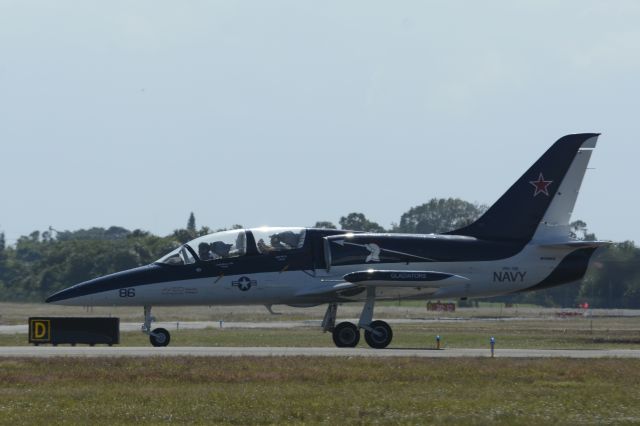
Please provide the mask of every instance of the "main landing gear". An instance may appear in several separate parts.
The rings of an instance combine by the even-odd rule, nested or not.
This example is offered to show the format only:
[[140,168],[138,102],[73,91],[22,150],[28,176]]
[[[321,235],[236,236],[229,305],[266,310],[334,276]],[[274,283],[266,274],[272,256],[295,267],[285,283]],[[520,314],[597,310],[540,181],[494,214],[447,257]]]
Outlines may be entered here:
[[163,347],[168,345],[170,341],[170,333],[166,329],[162,328],[157,328],[151,331],[151,322],[155,320],[155,318],[151,316],[151,306],[144,306],[144,323],[142,326],[142,332],[149,335],[150,342],[153,346],[158,347]]
[[334,343],[338,347],[354,347],[360,342],[360,328],[365,330],[364,336],[367,343],[370,347],[377,349],[386,348],[391,342],[393,335],[391,327],[384,321],[377,320],[372,322],[375,300],[375,287],[367,288],[367,298],[358,322],[357,326],[350,322],[341,322],[335,325],[337,310],[337,303],[330,303],[325,314],[322,324],[323,331],[331,331]]

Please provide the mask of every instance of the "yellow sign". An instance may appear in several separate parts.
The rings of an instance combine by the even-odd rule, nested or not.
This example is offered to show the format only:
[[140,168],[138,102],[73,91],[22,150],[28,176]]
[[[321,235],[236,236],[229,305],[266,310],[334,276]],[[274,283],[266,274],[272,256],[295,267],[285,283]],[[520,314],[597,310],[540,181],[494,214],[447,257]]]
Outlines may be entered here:
[[30,325],[31,341],[48,342],[51,340],[51,329],[50,320],[32,319]]

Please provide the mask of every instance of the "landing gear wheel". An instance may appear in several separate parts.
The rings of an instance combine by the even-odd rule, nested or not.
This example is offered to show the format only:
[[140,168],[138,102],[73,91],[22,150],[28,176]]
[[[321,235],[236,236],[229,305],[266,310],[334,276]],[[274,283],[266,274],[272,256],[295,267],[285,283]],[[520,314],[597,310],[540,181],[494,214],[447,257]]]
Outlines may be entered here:
[[170,333],[166,329],[162,328],[155,328],[149,336],[151,344],[156,347],[163,347],[168,345],[170,341]]
[[355,347],[359,343],[360,337],[360,333],[356,325],[352,323],[348,322],[340,322],[333,330],[332,335],[334,343],[338,347]]
[[371,329],[371,331],[365,329],[365,339],[368,345],[373,348],[378,349],[386,348],[390,343],[392,339],[393,335],[391,327],[385,322],[377,320],[370,323],[369,326]]

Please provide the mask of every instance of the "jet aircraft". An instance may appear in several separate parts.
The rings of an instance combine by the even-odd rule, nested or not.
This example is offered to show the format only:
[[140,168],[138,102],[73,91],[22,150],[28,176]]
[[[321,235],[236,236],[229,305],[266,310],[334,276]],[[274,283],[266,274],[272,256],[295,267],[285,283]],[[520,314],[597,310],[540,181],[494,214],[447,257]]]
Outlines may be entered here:
[[[214,233],[197,238],[177,248],[152,264],[90,280],[57,292],[46,299],[48,303],[87,306],[144,306],[144,322],[142,328],[154,346],[167,346],[170,340],[170,333],[164,328],[152,329],[151,307],[162,305],[266,305],[283,304],[300,307],[328,304],[321,329],[330,332],[337,347],[353,347],[358,345],[362,329],[367,344],[373,348],[386,348],[394,336],[388,323],[374,319],[374,305],[377,300],[416,299],[480,298],[547,288],[582,279],[595,249],[609,243],[601,241],[582,241],[570,238],[570,217],[591,155],[599,134],[585,133],[564,136],[554,144],[475,222],[444,234],[403,234],[352,232],[341,230],[288,227],[241,229]],[[365,302],[358,323],[336,322],[338,305],[346,302]]]

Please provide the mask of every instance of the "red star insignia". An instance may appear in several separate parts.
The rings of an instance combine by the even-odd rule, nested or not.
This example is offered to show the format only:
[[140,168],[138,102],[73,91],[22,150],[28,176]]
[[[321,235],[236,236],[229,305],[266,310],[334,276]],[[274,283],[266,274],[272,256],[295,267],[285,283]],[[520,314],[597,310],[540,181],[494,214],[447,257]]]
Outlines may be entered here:
[[545,194],[545,195],[549,196],[548,187],[553,181],[549,181],[545,180],[542,173],[540,173],[537,181],[529,181],[529,183],[535,187],[535,190],[533,195],[534,197],[541,193]]

